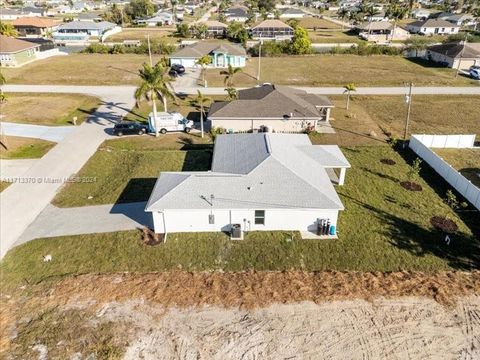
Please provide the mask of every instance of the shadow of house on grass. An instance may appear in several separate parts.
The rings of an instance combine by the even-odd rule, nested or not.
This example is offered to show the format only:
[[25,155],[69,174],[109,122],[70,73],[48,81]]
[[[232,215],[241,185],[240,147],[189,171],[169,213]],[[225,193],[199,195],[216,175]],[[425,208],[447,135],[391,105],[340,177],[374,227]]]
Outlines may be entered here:
[[474,236],[470,236],[464,233],[456,233],[449,236],[451,240],[449,245],[445,240],[446,233],[432,229],[427,229],[416,224],[356,199],[347,195],[343,196],[358,205],[372,212],[374,216],[380,220],[384,225],[383,235],[389,238],[392,245],[398,248],[409,252],[413,255],[420,257],[431,255],[447,260],[449,266],[458,270],[471,270],[480,268],[480,240]]

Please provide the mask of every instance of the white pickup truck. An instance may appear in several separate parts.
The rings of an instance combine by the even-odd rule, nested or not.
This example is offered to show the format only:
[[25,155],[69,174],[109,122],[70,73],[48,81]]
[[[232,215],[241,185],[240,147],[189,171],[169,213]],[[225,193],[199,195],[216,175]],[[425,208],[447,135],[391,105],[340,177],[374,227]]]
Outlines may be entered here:
[[149,114],[148,121],[148,128],[149,132],[155,132],[158,125],[158,131],[163,134],[167,132],[180,131],[189,132],[193,126],[193,121],[187,119],[183,117],[180,113],[176,112],[157,112],[154,119],[153,112]]

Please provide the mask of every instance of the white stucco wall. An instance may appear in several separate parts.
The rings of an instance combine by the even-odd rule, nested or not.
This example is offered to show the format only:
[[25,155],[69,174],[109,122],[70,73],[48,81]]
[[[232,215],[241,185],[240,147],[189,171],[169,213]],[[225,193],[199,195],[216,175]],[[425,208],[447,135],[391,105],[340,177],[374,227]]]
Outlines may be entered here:
[[[329,219],[332,225],[337,225],[338,210],[316,210],[270,209],[256,209],[259,210],[265,210],[265,225],[255,225],[255,209],[241,209],[237,210],[219,209],[205,210],[165,210],[163,213],[157,212],[152,213],[155,232],[159,233],[186,232],[208,232],[229,231],[232,224],[241,224],[242,230],[249,231],[263,231],[284,230],[315,231],[317,227],[317,219]],[[215,218],[215,224],[209,224],[209,214],[213,214]]]
[[259,129],[263,126],[268,126],[272,130],[279,132],[285,131],[288,132],[300,132],[306,128],[310,123],[313,127],[315,124],[315,120],[287,120],[285,121],[281,120],[233,120],[218,119],[214,120],[211,120],[211,127],[220,127],[228,130],[231,129],[234,131],[247,131],[253,129]]

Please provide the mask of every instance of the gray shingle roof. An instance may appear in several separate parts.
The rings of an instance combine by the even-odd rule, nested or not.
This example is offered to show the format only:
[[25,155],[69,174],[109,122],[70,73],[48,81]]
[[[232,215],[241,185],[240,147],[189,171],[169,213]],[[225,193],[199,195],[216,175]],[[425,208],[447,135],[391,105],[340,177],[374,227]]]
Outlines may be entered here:
[[458,25],[453,24],[445,20],[439,19],[426,19],[428,20],[420,21],[416,21],[412,23],[407,24],[407,26],[421,27],[422,29],[423,27],[430,28],[428,27],[435,28],[439,28],[446,27],[444,28],[458,27]]
[[217,50],[220,50],[231,55],[246,56],[246,52],[244,48],[238,45],[225,42],[213,41],[200,41],[191,45],[183,47],[169,56],[171,58],[198,58],[212,53]]
[[[276,208],[318,209],[333,209],[342,210],[343,206],[325,170],[326,164],[350,166],[337,146],[313,146],[307,135],[289,134],[234,134],[217,136],[211,172],[161,173],[146,207],[146,211],[162,211],[166,209],[207,209],[211,207],[209,201],[213,194],[213,208],[231,209]],[[318,150],[314,151],[305,150],[307,146]]]
[[[428,47],[429,51],[445,55],[449,57],[454,58],[460,57],[463,48],[463,44],[459,43],[449,43],[445,44],[435,45]],[[464,50],[463,54],[463,58],[467,58],[478,59],[480,58],[480,43],[467,43]]]
[[238,91],[238,99],[228,102],[216,102],[211,105],[208,115],[210,119],[221,118],[246,118],[250,119],[269,118],[281,118],[288,116],[291,118],[317,118],[321,115],[316,107],[333,107],[333,105],[327,97],[314,94],[310,94],[305,91],[288,87],[268,84],[265,84],[261,86]]

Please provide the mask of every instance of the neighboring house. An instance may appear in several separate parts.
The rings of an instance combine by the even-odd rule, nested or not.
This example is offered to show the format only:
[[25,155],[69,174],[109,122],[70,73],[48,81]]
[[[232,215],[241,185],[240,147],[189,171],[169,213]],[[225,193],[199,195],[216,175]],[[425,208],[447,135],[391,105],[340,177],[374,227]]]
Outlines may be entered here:
[[227,22],[233,22],[233,21],[237,22],[241,22],[243,23],[247,21],[249,17],[248,14],[248,9],[244,7],[232,7],[224,11],[224,15],[226,19]]
[[366,16],[365,19],[366,21],[373,22],[384,21],[388,21],[388,15],[387,17],[385,11],[381,11],[371,16]]
[[294,31],[292,27],[279,20],[265,20],[251,29],[251,35],[253,39],[258,40],[291,40],[293,36]]
[[170,63],[183,65],[185,67],[197,67],[196,61],[207,54],[211,59],[211,63],[210,67],[222,68],[226,68],[229,64],[234,67],[244,67],[246,64],[246,52],[244,48],[238,45],[226,42],[212,41],[200,41],[193,44],[181,48],[174,53],[169,55]]
[[305,12],[300,9],[296,8],[285,8],[281,10],[280,18],[302,18],[308,16]]
[[165,11],[163,12],[157,12],[153,17],[141,19],[137,19],[135,22],[138,24],[143,24],[150,27],[155,26],[172,25],[174,22],[174,17],[172,13],[170,12]]
[[[230,232],[232,238],[242,239],[244,231],[296,231],[316,233],[321,224],[328,221],[333,228],[328,237],[336,238],[336,229],[339,211],[345,209],[334,187],[334,183],[342,184],[347,169],[351,166],[337,145],[312,145],[307,134],[262,134],[240,134],[218,135],[215,142],[211,171],[199,172],[161,172],[144,211],[152,213],[154,232],[164,234],[182,232]],[[335,171],[341,174],[336,176]]]
[[13,21],[13,25],[17,32],[20,37],[27,37],[38,38],[45,37],[53,32],[58,26],[58,25],[54,20],[46,18],[34,17],[22,17],[24,18],[19,18]]
[[21,40],[11,37],[0,35],[0,66],[8,66],[15,67],[23,65],[32,61],[36,60],[40,45],[32,43],[27,41]]
[[237,100],[216,102],[211,105],[207,118],[212,127],[223,128],[230,132],[247,131],[303,132],[307,130],[316,130],[321,131],[321,127],[328,124],[331,110],[334,106],[327,97],[308,93],[302,90],[288,87],[269,84],[266,84],[252,88],[238,91],[238,96]]
[[101,13],[97,12],[82,12],[77,15],[75,20],[78,21],[84,21],[99,22],[103,20],[101,16]]
[[410,37],[410,33],[406,30],[399,26],[394,26],[394,24],[387,21],[377,21],[379,22],[365,23],[361,24],[358,28],[360,37],[365,40],[379,43],[383,43],[391,41],[401,40],[405,40]]
[[438,16],[439,19],[445,20],[451,23],[459,26],[474,27],[477,25],[477,22],[473,16],[469,14],[457,14],[443,13]]
[[42,17],[46,12],[42,9],[34,7],[26,7],[24,8],[4,8],[0,9],[0,20],[4,21],[7,20],[15,20],[19,18],[28,17]]
[[447,21],[439,19],[429,19],[422,21],[417,21],[406,25],[408,32],[415,33],[423,35],[443,35],[443,34],[447,35],[454,34],[458,33],[460,27]]
[[467,69],[474,65],[480,65],[480,43],[467,43],[464,48],[463,42],[459,43],[451,43],[429,46],[426,53],[426,58],[431,61],[444,64],[451,68],[458,68],[460,64],[460,69]]
[[411,16],[416,19],[421,20],[425,20],[429,18],[432,12],[431,10],[420,8],[421,9],[416,9],[412,11]]
[[226,35],[227,25],[221,22],[214,20],[204,22],[199,24],[204,24],[207,26],[208,30],[208,36],[211,37],[225,37]]
[[104,21],[99,22],[85,21],[71,21],[73,22],[64,23],[59,26],[56,32],[53,33],[53,38],[56,43],[75,43],[77,42],[82,43],[88,41],[92,36],[100,38],[102,40],[107,36],[121,31],[121,27],[117,26],[116,24]]

